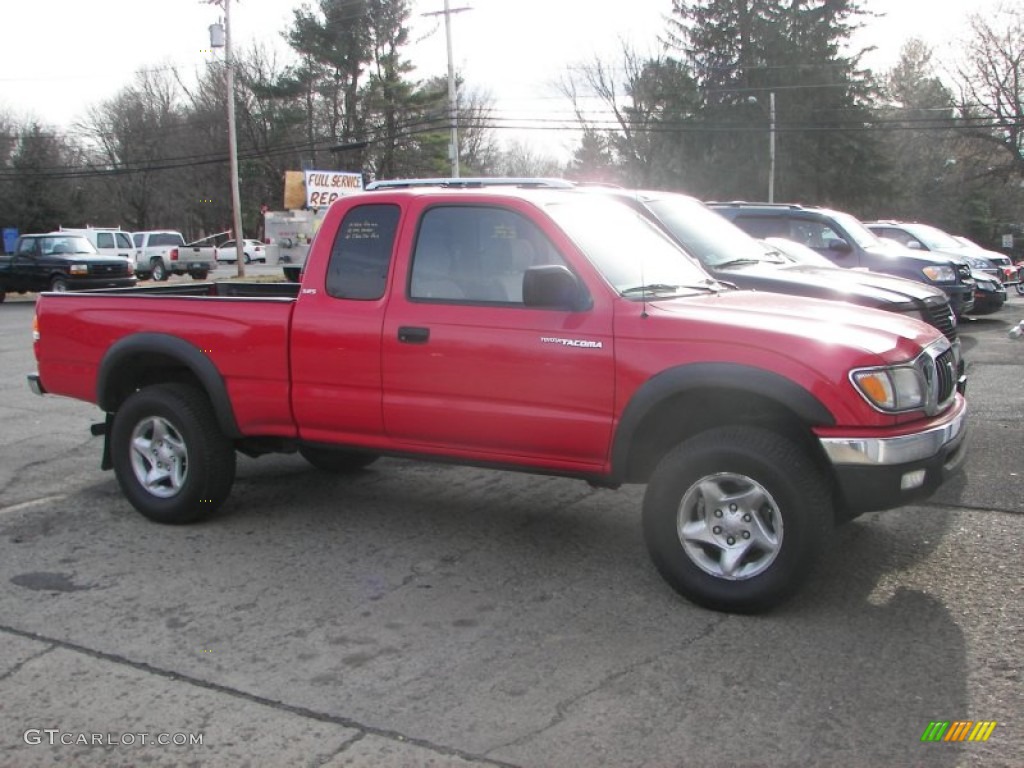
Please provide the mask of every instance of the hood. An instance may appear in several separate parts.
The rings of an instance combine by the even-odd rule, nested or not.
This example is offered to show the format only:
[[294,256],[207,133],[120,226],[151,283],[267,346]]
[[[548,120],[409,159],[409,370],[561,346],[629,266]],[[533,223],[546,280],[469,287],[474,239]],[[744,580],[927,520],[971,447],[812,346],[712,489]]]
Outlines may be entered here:
[[947,265],[951,263],[961,266],[967,266],[962,254],[956,254],[951,252],[929,251],[924,251],[908,248],[897,243],[883,240],[880,246],[873,246],[866,249],[875,254],[885,257],[889,257],[903,261],[917,261],[922,267],[930,265]]
[[734,282],[743,287],[789,294],[844,301],[874,307],[892,309],[894,304],[919,303],[929,299],[940,300],[945,296],[941,290],[919,282],[869,271],[807,265],[792,265],[784,266],[762,263],[738,270],[718,271],[716,277]]
[[[921,321],[903,314],[833,301],[748,291],[729,291],[713,295],[649,302],[645,308],[650,317],[670,321],[675,317],[684,318],[689,326],[688,335],[693,332],[692,324],[701,323],[705,326],[697,335],[708,341],[734,344],[742,340],[763,350],[775,350],[790,357],[805,358],[818,347],[846,347],[889,359],[912,359],[924,347],[943,337],[939,331]],[[670,338],[674,335],[674,323],[666,322],[654,335]]]

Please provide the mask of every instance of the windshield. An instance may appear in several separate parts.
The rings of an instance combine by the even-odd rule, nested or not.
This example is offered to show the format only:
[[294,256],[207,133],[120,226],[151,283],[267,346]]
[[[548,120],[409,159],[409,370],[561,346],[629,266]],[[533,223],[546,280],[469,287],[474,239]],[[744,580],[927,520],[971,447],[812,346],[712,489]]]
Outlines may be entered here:
[[[689,293],[718,286],[701,267],[640,213],[621,203],[596,197],[581,197],[551,202],[546,209],[553,219],[576,244],[609,284],[621,295],[651,298],[650,292],[664,298],[668,294]],[[644,286],[652,287],[650,291],[637,290]]]
[[848,236],[852,238],[856,244],[862,248],[879,247],[885,248],[883,244],[876,235],[869,230],[858,220],[848,214],[836,212],[833,217],[845,230]]
[[778,261],[769,256],[756,240],[719,214],[709,209],[701,202],[682,196],[668,195],[660,198],[643,201],[646,206],[684,247],[690,253],[701,261],[705,266],[718,267],[744,262]]
[[53,236],[40,239],[41,252],[43,255],[56,254],[85,254],[94,255],[98,253],[89,240],[81,236]]
[[964,249],[963,245],[957,242],[954,238],[943,231],[929,225],[919,224],[905,226],[905,229],[913,235],[924,244],[930,250],[950,250],[959,251]]

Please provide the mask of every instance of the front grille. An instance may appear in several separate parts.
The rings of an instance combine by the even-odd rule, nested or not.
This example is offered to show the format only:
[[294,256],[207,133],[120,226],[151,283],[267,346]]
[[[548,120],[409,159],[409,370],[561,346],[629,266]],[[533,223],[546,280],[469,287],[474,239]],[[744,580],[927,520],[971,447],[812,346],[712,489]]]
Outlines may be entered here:
[[937,387],[937,402],[941,408],[953,400],[956,390],[958,374],[955,356],[952,349],[945,349],[935,360],[935,380]]
[[127,259],[123,264],[108,264],[90,265],[90,274],[93,276],[103,278],[128,277],[129,275]]
[[925,304],[925,310],[927,317],[927,322],[941,332],[946,338],[952,342],[958,338],[957,328],[954,314],[948,302],[944,301]]

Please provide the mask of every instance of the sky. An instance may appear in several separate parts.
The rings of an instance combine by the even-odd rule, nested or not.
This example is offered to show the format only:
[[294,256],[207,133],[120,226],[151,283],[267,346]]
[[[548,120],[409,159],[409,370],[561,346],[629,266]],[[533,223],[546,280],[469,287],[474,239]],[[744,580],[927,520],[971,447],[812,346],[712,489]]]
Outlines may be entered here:
[[[32,117],[54,127],[68,129],[87,118],[89,108],[114,97],[139,70],[177,67],[183,78],[190,80],[212,55],[208,27],[223,17],[223,9],[204,0],[49,0],[39,3],[7,1],[3,16],[6,33],[0,48],[0,109],[21,118]],[[450,0],[451,16],[453,59],[468,88],[490,94],[496,117],[528,122],[569,116],[568,104],[559,96],[556,84],[570,68],[601,58],[614,62],[624,41],[641,53],[655,53],[672,0]],[[866,9],[886,15],[867,21],[856,42],[879,48],[867,62],[880,71],[894,64],[904,41],[913,34],[930,43],[941,58],[964,32],[966,13],[986,7],[991,0],[861,0]],[[284,60],[290,55],[281,35],[302,0],[231,0],[232,39],[236,50],[260,43],[278,50]],[[412,35],[414,42],[408,53],[420,77],[443,76],[448,72],[443,16],[444,0],[413,0]],[[538,154],[559,157],[567,154],[571,146],[564,133],[540,130],[505,130],[500,137],[528,143]]]

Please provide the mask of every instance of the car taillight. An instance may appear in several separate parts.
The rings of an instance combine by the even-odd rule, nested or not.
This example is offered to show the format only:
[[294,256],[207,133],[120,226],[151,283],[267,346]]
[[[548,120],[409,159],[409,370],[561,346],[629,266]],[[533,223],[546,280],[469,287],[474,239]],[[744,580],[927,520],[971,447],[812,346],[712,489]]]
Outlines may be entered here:
[[171,261],[177,261],[179,257],[179,253],[177,248],[175,248],[170,251],[169,257]]

